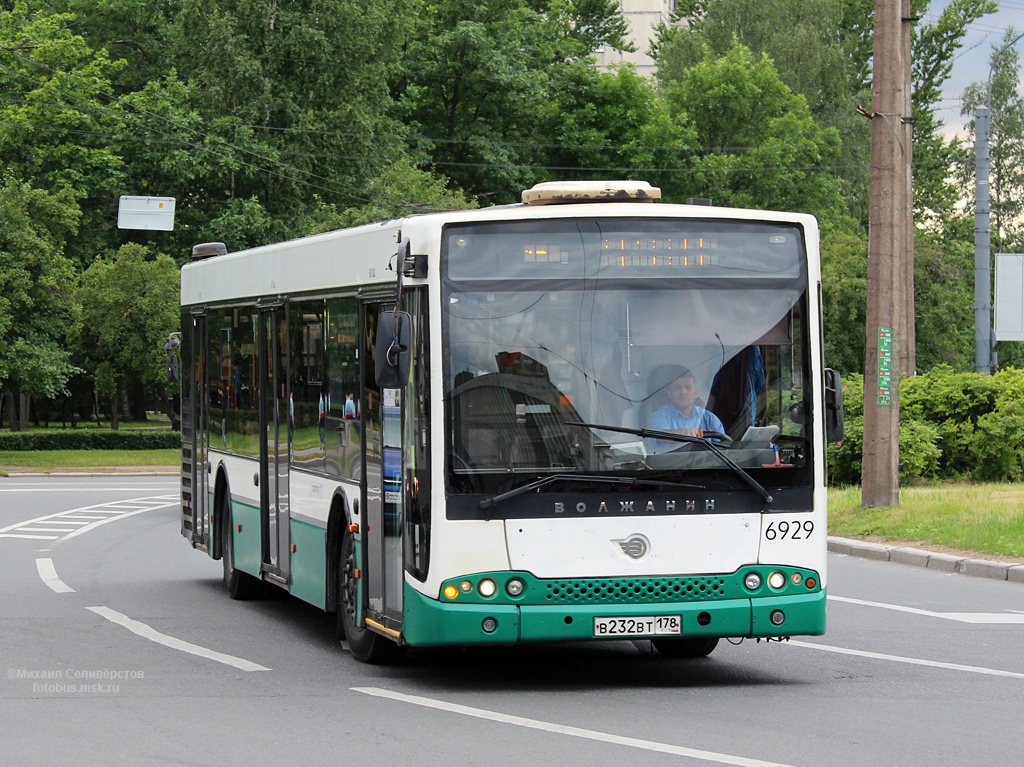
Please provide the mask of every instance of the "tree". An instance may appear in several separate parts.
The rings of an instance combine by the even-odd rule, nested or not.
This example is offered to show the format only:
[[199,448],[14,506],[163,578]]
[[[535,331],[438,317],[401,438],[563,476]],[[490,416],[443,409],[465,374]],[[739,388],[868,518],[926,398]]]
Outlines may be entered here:
[[53,397],[63,392],[66,383],[75,370],[63,341],[71,309],[75,276],[72,263],[63,253],[66,240],[75,233],[81,214],[70,190],[51,193],[17,180],[9,170],[0,180],[0,332],[0,389],[20,396],[20,421],[11,414],[12,423],[22,428],[27,425],[27,397]]
[[[1024,248],[1024,118],[1024,98],[1020,91],[1020,60],[1016,47],[1008,44],[1020,34],[1010,26],[1006,31],[1002,42],[994,45],[990,64],[991,70],[990,91],[984,83],[974,83],[964,90],[962,114],[972,116],[977,106],[987,104],[990,109],[990,176],[993,252],[1003,251],[1010,252]],[[973,162],[969,168],[973,177]]]
[[[964,298],[973,296],[973,253],[971,245],[962,241],[951,241],[936,233],[918,227],[915,237],[915,295],[918,368],[922,373],[944,364],[958,371],[970,371],[973,361],[973,321],[971,303]],[[866,308],[867,240],[846,236],[833,236],[823,239],[821,248],[824,349],[826,364],[845,373],[863,373],[864,359]]]
[[121,247],[112,260],[97,259],[82,275],[79,291],[80,313],[72,334],[81,346],[90,351],[96,363],[95,384],[98,391],[111,397],[111,426],[117,430],[119,406],[125,401],[129,376],[136,378],[150,391],[162,391],[166,380],[164,345],[170,333],[179,330],[178,298],[180,291],[180,273],[172,259],[162,254],[151,257],[148,249],[138,244],[128,244]]
[[[594,65],[587,57],[601,44],[630,50],[624,36],[628,28],[616,1],[610,0],[445,0],[422,5],[403,59],[403,74],[395,88],[403,121],[408,125],[413,157],[452,179],[452,184],[486,204],[517,202],[522,189],[550,177],[549,169],[566,176],[557,159],[560,123],[550,120],[554,104],[593,110],[586,97],[587,88],[608,86],[589,74]],[[561,113],[567,124],[572,122],[573,114]],[[611,144],[629,143],[613,136]]]
[[693,126],[672,118],[667,101],[661,97],[653,83],[630,67],[621,67],[611,71],[601,71],[582,63],[560,68],[552,83],[552,94],[542,113],[543,134],[551,143],[545,154],[549,180],[563,177],[603,179],[621,176],[641,178],[661,187],[664,199],[680,202],[693,195],[690,185],[690,149],[697,141]]
[[121,159],[113,149],[111,139],[123,131],[120,107],[111,100],[111,79],[121,65],[111,61],[104,50],[95,51],[70,30],[73,19],[70,15],[30,10],[20,1],[7,10],[0,10],[0,87],[5,99],[0,104],[0,153],[6,166],[35,188],[53,191],[72,189],[83,213],[77,238],[68,245],[68,255],[82,264],[113,228],[113,204],[121,188],[124,171]]
[[[755,55],[764,53],[772,60],[783,82],[807,99],[812,114],[821,125],[838,129],[843,144],[834,171],[841,186],[848,213],[860,233],[866,233],[870,122],[856,115],[856,107],[871,104],[874,0],[778,0],[770,4],[749,0],[692,1],[680,4],[675,23],[661,26],[651,51],[659,65],[659,80],[667,85],[708,55],[722,56],[738,42],[750,48]],[[956,140],[944,139],[934,109],[968,25],[995,8],[994,0],[954,0],[943,8],[937,23],[916,22],[913,31],[913,106],[915,125],[915,210],[936,226],[949,217],[960,196],[956,187],[949,184],[950,168],[963,160],[963,149]],[[930,0],[912,0],[912,16],[921,17]]]
[[278,221],[292,221],[295,209],[319,199],[344,206],[366,203],[363,185],[384,166],[405,157],[402,125],[394,119],[389,83],[397,69],[402,51],[395,41],[406,39],[410,0],[312,0],[260,0],[256,2],[184,0],[174,26],[174,60],[179,78],[193,87],[189,97],[209,128],[193,131],[190,141],[199,143],[213,162],[214,150],[231,158],[231,172],[219,175],[204,204],[224,207],[229,199],[255,199]]
[[914,135],[913,160],[914,206],[916,219],[930,228],[949,231],[947,223],[960,214],[957,208],[962,196],[962,187],[957,181],[954,169],[964,167],[971,153],[958,137],[946,138],[942,132],[943,124],[936,115],[935,106],[941,98],[942,86],[949,79],[956,51],[960,49],[968,26],[982,16],[998,9],[995,0],[953,0],[942,11],[936,23],[919,22],[914,29],[912,67]]
[[467,200],[461,191],[448,190],[445,178],[414,168],[409,162],[395,164],[385,169],[381,175],[367,184],[366,191],[369,201],[363,206],[344,208],[332,205],[322,204],[307,213],[301,224],[303,229],[312,234],[381,221],[418,211],[423,213],[444,210],[463,210],[477,207],[476,201]]
[[839,154],[840,142],[837,130],[819,126],[814,120],[804,97],[793,93],[782,81],[766,55],[756,56],[747,48],[739,44],[719,59],[710,55],[665,85],[666,95],[677,121],[695,126],[697,146],[694,150],[692,187],[694,196],[710,197],[723,204],[739,207],[792,209],[815,213],[827,229],[841,225],[844,207],[838,181],[829,169]]

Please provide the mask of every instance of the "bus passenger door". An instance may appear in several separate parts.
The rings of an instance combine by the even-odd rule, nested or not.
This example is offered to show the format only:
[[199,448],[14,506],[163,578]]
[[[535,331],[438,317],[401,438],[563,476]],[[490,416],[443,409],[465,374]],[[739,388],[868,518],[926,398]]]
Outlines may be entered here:
[[397,389],[379,389],[375,379],[375,342],[377,319],[382,312],[394,309],[379,303],[365,303],[363,317],[363,395],[362,407],[365,418],[364,459],[365,475],[365,533],[363,537],[367,604],[366,619],[385,629],[386,633],[396,636],[401,629],[404,580],[402,548],[402,478],[403,474],[402,417],[402,391]]
[[182,441],[182,532],[194,545],[210,545],[209,508],[210,510],[207,438],[206,422],[208,417],[208,405],[206,380],[207,356],[206,319],[204,311],[186,315],[188,325],[183,322],[181,383]]
[[286,360],[283,355],[287,354],[285,313],[282,305],[270,308],[263,307],[260,312],[259,357],[261,384],[260,428],[266,439],[261,441],[260,472],[261,525],[263,536],[263,570],[272,579],[287,584],[289,559],[287,552],[290,541],[289,535],[288,458],[287,424],[288,412],[286,385]]

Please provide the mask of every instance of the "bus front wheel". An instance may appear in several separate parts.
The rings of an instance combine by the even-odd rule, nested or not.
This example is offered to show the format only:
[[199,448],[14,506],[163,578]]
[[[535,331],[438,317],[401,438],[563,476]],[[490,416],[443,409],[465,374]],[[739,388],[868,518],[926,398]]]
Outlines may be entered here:
[[338,574],[337,636],[346,638],[352,655],[361,662],[375,664],[386,662],[396,656],[399,649],[396,643],[368,629],[356,626],[358,583],[356,572],[354,541],[352,535],[344,535],[339,559]]
[[230,597],[235,600],[245,600],[259,597],[262,591],[262,582],[249,574],[237,570],[234,566],[233,535],[233,524],[231,508],[230,494],[225,490],[222,501],[221,514],[223,582],[228,591]]
[[651,640],[654,647],[661,655],[673,658],[697,658],[709,655],[716,647],[719,641],[718,637],[700,637],[698,638],[659,638]]

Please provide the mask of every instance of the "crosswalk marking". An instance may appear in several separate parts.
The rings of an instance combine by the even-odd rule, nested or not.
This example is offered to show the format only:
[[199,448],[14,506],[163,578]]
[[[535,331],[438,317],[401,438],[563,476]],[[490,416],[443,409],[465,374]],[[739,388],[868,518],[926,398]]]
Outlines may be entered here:
[[[150,511],[176,506],[179,501],[177,494],[143,497],[81,507],[34,518],[0,528],[0,538],[13,538],[39,540],[64,540],[75,537],[106,523]],[[38,533],[56,533],[52,535],[43,535]]]

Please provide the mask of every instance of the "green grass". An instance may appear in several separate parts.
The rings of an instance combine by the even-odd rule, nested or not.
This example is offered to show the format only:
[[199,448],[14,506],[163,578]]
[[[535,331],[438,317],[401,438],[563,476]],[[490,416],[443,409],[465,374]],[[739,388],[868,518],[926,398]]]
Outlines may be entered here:
[[181,454],[179,450],[168,449],[164,450],[82,450],[56,451],[0,451],[0,466],[22,470],[47,471],[74,470],[83,468],[157,466],[174,468],[180,466]]
[[874,537],[896,542],[921,543],[1008,557],[1024,557],[1024,483],[994,483],[990,484],[940,484],[929,486],[916,486],[900,489],[900,505],[893,507],[861,508],[861,489],[856,487],[829,490],[829,532],[834,535],[863,538]]

